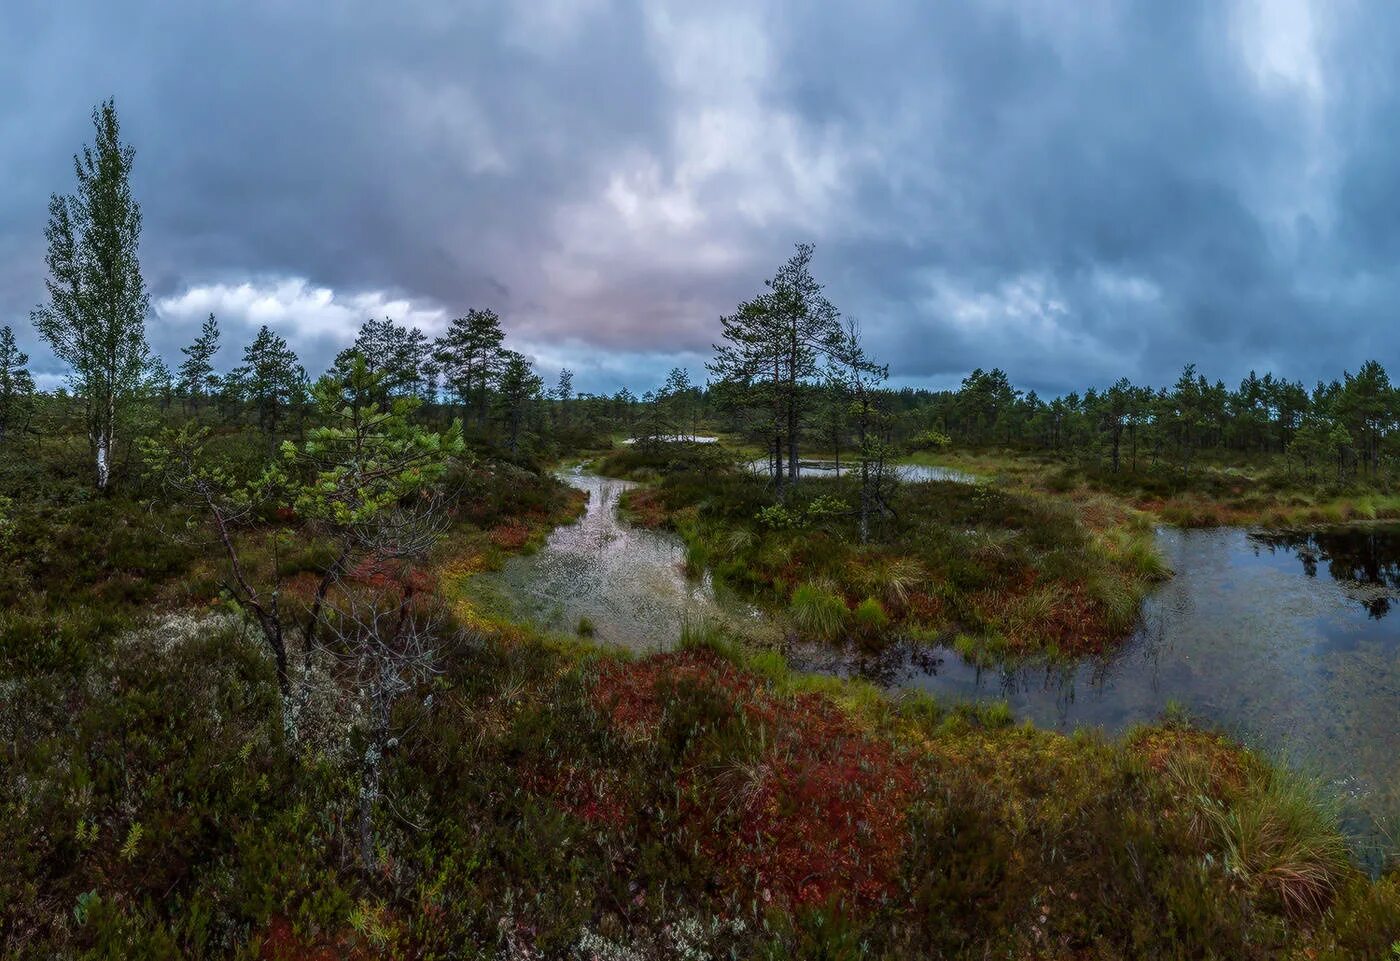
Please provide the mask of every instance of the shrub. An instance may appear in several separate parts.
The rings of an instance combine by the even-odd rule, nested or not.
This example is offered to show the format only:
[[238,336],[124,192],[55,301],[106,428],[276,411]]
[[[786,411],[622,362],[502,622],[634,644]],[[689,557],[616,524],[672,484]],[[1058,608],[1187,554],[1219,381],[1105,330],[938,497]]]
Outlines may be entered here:
[[781,504],[774,504],[762,508],[755,514],[755,520],[762,526],[772,530],[789,530],[801,526],[801,517]]
[[921,432],[909,440],[908,445],[911,451],[942,451],[950,446],[951,440],[947,435],[934,429],[930,429]]

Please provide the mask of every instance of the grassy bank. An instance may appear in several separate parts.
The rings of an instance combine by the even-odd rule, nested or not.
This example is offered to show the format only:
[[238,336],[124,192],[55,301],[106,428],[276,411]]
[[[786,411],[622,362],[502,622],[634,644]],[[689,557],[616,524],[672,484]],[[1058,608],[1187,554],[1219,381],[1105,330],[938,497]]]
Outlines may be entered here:
[[1149,518],[1106,496],[1070,500],[1050,494],[992,485],[932,482],[901,484],[890,502],[891,513],[873,526],[870,542],[861,544],[852,505],[859,499],[854,479],[808,477],[780,504],[767,479],[727,468],[715,444],[698,451],[670,445],[664,450],[613,454],[599,465],[605,470],[654,481],[623,496],[629,519],[646,526],[671,526],[686,539],[690,564],[712,570],[788,614],[803,636],[878,645],[896,632],[956,645],[963,654],[986,661],[1032,656],[1076,656],[1110,650],[1132,630],[1142,596],[1166,573],[1153,546]]
[[1400,499],[1385,482],[1354,479],[1344,484],[1320,480],[1291,471],[1282,459],[1258,458],[1236,462],[1207,462],[1186,470],[1167,465],[1128,467],[1116,473],[1100,465],[1085,466],[1052,457],[1002,451],[992,452],[949,451],[911,455],[909,461],[964,470],[1024,489],[1081,500],[1093,496],[1110,496],[1158,521],[1184,527],[1240,526],[1293,527],[1400,518]]

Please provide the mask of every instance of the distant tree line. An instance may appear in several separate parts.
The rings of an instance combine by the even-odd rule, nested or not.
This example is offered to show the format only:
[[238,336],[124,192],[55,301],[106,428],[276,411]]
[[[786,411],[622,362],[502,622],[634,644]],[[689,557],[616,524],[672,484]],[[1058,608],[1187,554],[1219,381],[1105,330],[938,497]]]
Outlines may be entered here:
[[892,399],[906,439],[935,433],[951,443],[972,447],[999,447],[1048,452],[1098,460],[1114,472],[1166,465],[1189,470],[1204,456],[1237,460],[1270,455],[1282,456],[1292,468],[1320,477],[1376,477],[1400,455],[1400,394],[1379,362],[1372,360],[1336,379],[1307,388],[1301,383],[1251,371],[1234,390],[1220,380],[1210,381],[1189,363],[1172,386],[1152,388],[1121,379],[1105,389],[1089,389],[1046,400],[1034,391],[1016,390],[1002,370],[973,370],[955,391],[900,390]]
[[[328,371],[344,383],[358,357],[367,364],[379,405],[414,397],[423,421],[461,419],[469,442],[527,456],[597,446],[619,433],[645,441],[720,429],[767,449],[771,477],[780,490],[800,478],[802,449],[852,458],[852,467],[879,475],[893,451],[954,445],[1044,452],[1097,463],[1114,472],[1169,466],[1188,470],[1205,458],[1282,457],[1290,469],[1320,479],[1378,478],[1399,454],[1400,394],[1376,360],[1309,389],[1300,382],[1252,372],[1233,389],[1188,365],[1170,388],[1133,384],[1127,379],[1050,399],[1014,387],[1002,369],[973,370],[956,390],[888,389],[885,367],[866,355],[856,322],[841,315],[812,274],[813,247],[801,244],[758,293],[722,319],[708,384],[695,383],[685,368],[673,368],[659,386],[638,396],[624,388],[609,396],[575,392],[569,369],[548,389],[527,357],[506,347],[502,320],[493,310],[473,307],[435,338],[391,319],[368,319]],[[77,190],[50,199],[47,300],[31,314],[38,332],[70,370],[67,399],[81,414],[98,488],[107,489],[119,454],[139,435],[143,409],[179,407],[188,416],[255,425],[269,443],[306,429],[313,380],[284,338],[265,325],[225,368],[218,319],[210,314],[173,371],[148,348],[144,326],[150,303],[137,258],[142,215],[128,185],[135,152],[122,141],[114,104],[108,100],[93,111],[95,142],[73,159]],[[35,384],[9,326],[0,328],[0,446],[38,434]]]

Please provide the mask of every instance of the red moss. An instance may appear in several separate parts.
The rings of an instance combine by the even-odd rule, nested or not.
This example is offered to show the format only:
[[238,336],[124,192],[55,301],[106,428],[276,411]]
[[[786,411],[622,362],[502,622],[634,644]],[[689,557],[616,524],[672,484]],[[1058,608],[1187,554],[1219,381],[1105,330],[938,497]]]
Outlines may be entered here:
[[624,506],[631,522],[642,527],[656,529],[665,526],[669,520],[669,512],[661,492],[652,488],[641,487],[630,490],[624,495]]
[[397,560],[368,556],[359,560],[349,572],[349,579],[370,587],[382,587],[411,590],[415,593],[431,593],[436,587],[436,579],[430,570]]
[[794,906],[838,902],[850,909],[870,908],[891,895],[906,837],[906,810],[917,788],[913,764],[887,741],[869,736],[829,699],[812,693],[789,698],[776,696],[758,679],[709,652],[686,651],[605,667],[594,690],[595,702],[616,727],[637,736],[655,731],[676,682],[695,684],[722,694],[734,709],[765,729],[764,748],[756,758],[686,766],[681,775],[681,818],[700,851],[713,862],[724,886],[761,899]]
[[263,933],[258,955],[260,961],[356,961],[373,957],[365,949],[354,944],[350,935],[334,939],[322,936],[313,940],[305,938],[297,934],[291,922],[284,918],[279,917],[271,920]]
[[1055,600],[1046,613],[1027,626],[1033,636],[1019,636],[1015,626],[1017,606],[1039,586],[1034,571],[1027,571],[1018,583],[979,593],[976,597],[977,608],[988,619],[1005,627],[1008,640],[1015,649],[1025,652],[1038,651],[1051,644],[1064,655],[1083,656],[1100,653],[1115,648],[1122,636],[1110,627],[1108,612],[1102,602],[1089,594],[1082,583],[1055,582]]
[[548,770],[526,770],[521,775],[522,785],[528,790],[554,799],[565,811],[590,823],[620,828],[630,821],[631,808],[618,790],[611,772],[604,770],[591,770],[581,765],[567,763]]
[[504,550],[518,550],[524,547],[531,537],[531,528],[526,522],[520,519],[512,519],[492,528],[488,535],[491,541],[498,547]]
[[1244,751],[1221,735],[1188,727],[1169,726],[1146,729],[1131,739],[1128,746],[1136,754],[1151,768],[1159,773],[1167,770],[1172,758],[1190,755],[1205,761],[1209,773],[1211,792],[1218,797],[1229,797],[1238,794],[1245,785],[1249,774],[1250,760]]
[[910,617],[919,622],[926,624],[940,624],[946,615],[944,602],[942,598],[923,591],[914,591],[908,595],[907,606]]

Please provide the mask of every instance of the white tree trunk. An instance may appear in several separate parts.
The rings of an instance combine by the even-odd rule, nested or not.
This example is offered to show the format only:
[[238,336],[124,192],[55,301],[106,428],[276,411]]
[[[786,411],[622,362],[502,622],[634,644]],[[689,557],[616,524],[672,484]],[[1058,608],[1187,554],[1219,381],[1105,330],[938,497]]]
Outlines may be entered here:
[[99,432],[97,440],[96,458],[97,484],[98,488],[105,491],[108,486],[110,475],[110,436],[103,432]]

